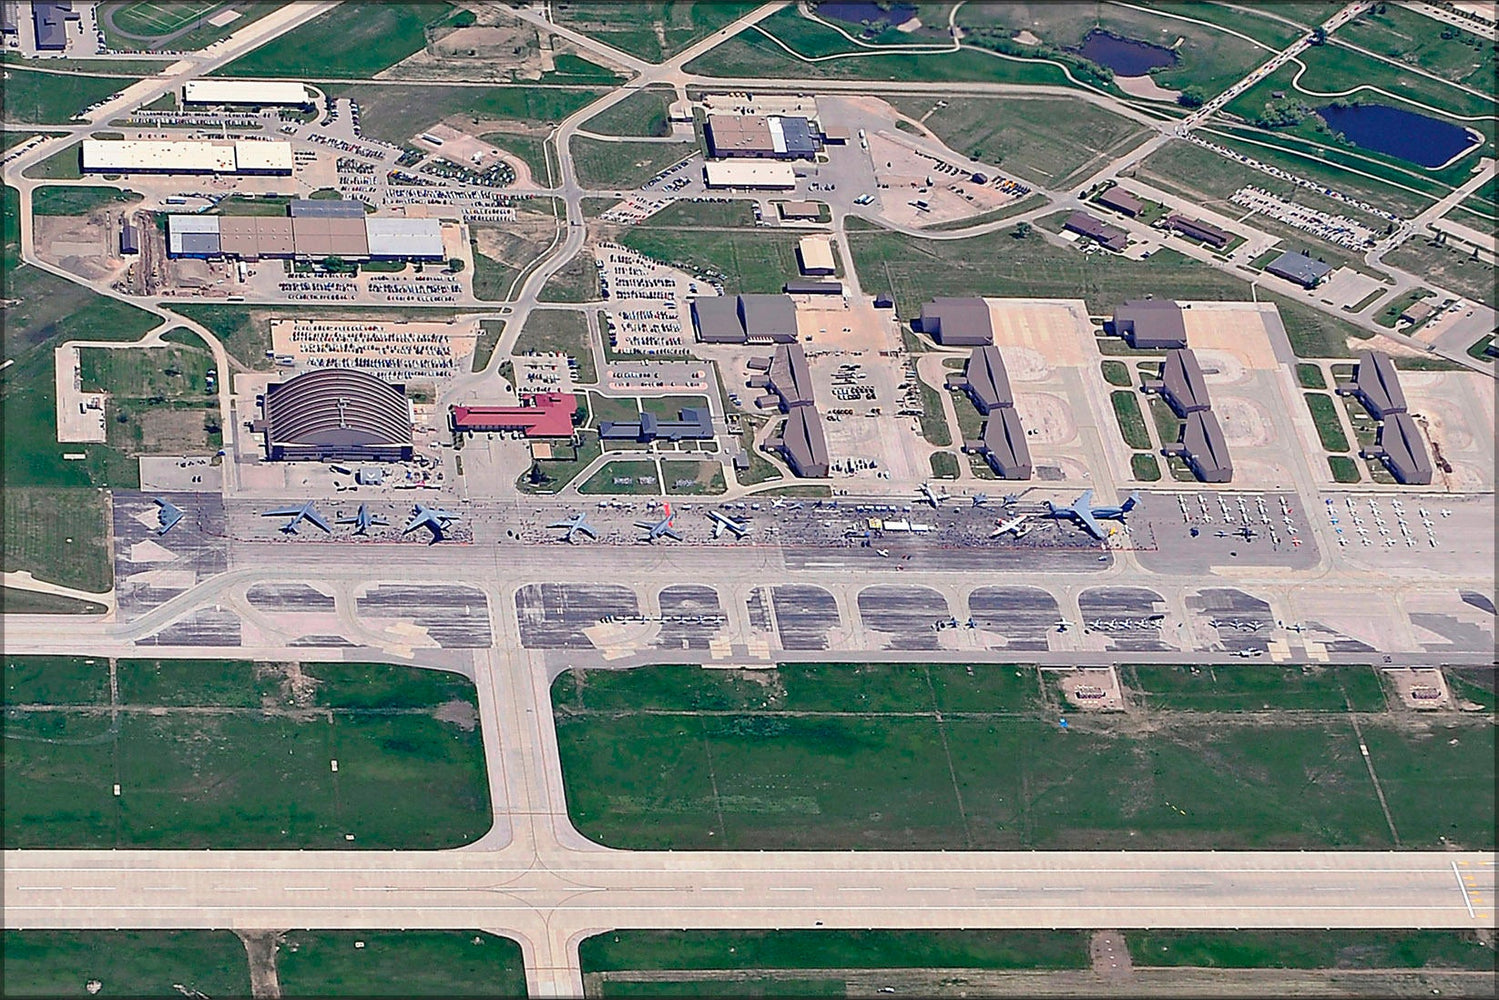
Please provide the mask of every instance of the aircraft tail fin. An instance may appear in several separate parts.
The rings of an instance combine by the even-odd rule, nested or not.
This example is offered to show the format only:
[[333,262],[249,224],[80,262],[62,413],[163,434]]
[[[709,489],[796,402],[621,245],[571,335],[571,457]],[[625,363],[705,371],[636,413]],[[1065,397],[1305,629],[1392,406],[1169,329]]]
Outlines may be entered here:
[[1139,496],[1138,492],[1132,492],[1123,504],[1121,509],[1125,512],[1132,510],[1139,502]]

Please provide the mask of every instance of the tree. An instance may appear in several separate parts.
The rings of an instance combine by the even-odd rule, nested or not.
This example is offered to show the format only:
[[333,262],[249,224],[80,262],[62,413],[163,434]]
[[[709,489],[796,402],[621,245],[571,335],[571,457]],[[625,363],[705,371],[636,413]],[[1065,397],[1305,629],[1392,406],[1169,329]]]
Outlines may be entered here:
[[1205,96],[1200,87],[1191,86],[1184,89],[1177,97],[1177,103],[1181,106],[1187,108],[1199,108],[1205,103]]
[[464,270],[465,266],[465,262],[460,258],[455,257],[448,260],[448,269],[454,273],[458,273]]
[[1028,238],[1032,231],[1033,227],[1029,222],[1022,221],[1016,225],[1012,231],[1013,238],[1020,239],[1024,239]]

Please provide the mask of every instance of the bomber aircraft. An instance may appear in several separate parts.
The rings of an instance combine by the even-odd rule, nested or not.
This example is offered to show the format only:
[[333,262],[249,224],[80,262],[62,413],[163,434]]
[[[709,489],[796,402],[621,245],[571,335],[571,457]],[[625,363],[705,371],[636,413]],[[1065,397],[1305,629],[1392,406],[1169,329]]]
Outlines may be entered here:
[[158,506],[158,527],[156,531],[157,536],[164,535],[180,522],[185,512],[163,497],[157,497],[152,500]]
[[288,507],[262,512],[262,516],[270,517],[281,516],[291,517],[289,521],[280,528],[283,533],[292,534],[297,533],[297,525],[304,520],[308,521],[321,529],[326,533],[331,533],[331,527],[325,519],[317,513],[314,501],[309,500],[300,507]]

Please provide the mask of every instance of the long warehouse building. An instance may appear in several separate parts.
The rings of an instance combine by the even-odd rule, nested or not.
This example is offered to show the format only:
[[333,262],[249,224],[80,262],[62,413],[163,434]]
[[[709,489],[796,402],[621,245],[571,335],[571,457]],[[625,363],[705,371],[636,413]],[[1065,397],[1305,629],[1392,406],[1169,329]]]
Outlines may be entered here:
[[123,140],[84,139],[81,145],[81,167],[84,173],[136,174],[140,173],[193,174],[243,174],[291,176],[294,163],[291,144],[283,140]]
[[362,207],[357,207],[358,216],[293,214],[289,217],[256,217],[177,214],[167,217],[168,256],[177,257],[258,259],[267,258],[325,258],[436,261],[445,259],[442,225],[439,219],[417,219],[401,217],[365,218]]
[[183,86],[183,104],[188,105],[205,105],[259,107],[280,106],[310,108],[314,103],[305,86],[297,82],[205,79],[186,82]]

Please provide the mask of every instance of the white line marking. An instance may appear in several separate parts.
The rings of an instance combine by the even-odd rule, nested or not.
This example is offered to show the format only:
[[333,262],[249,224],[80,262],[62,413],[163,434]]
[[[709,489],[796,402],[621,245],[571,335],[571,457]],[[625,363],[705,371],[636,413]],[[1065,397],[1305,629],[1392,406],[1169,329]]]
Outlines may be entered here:
[[702,887],[700,891],[709,892],[741,892],[745,890],[741,887],[727,887],[707,886]]
[[1472,904],[1470,895],[1464,882],[1455,859],[1451,864],[1452,869],[1462,894],[1465,906],[1469,915],[1470,919],[1476,919],[1476,915]]
[[873,886],[846,886],[842,887],[838,887],[838,891],[851,891],[874,892],[883,891],[881,887]]
[[808,892],[812,891],[812,887],[770,887],[769,891],[778,891],[782,892],[791,891]]
[[932,887],[910,886],[907,891],[920,892],[942,892],[951,891],[950,887]]

